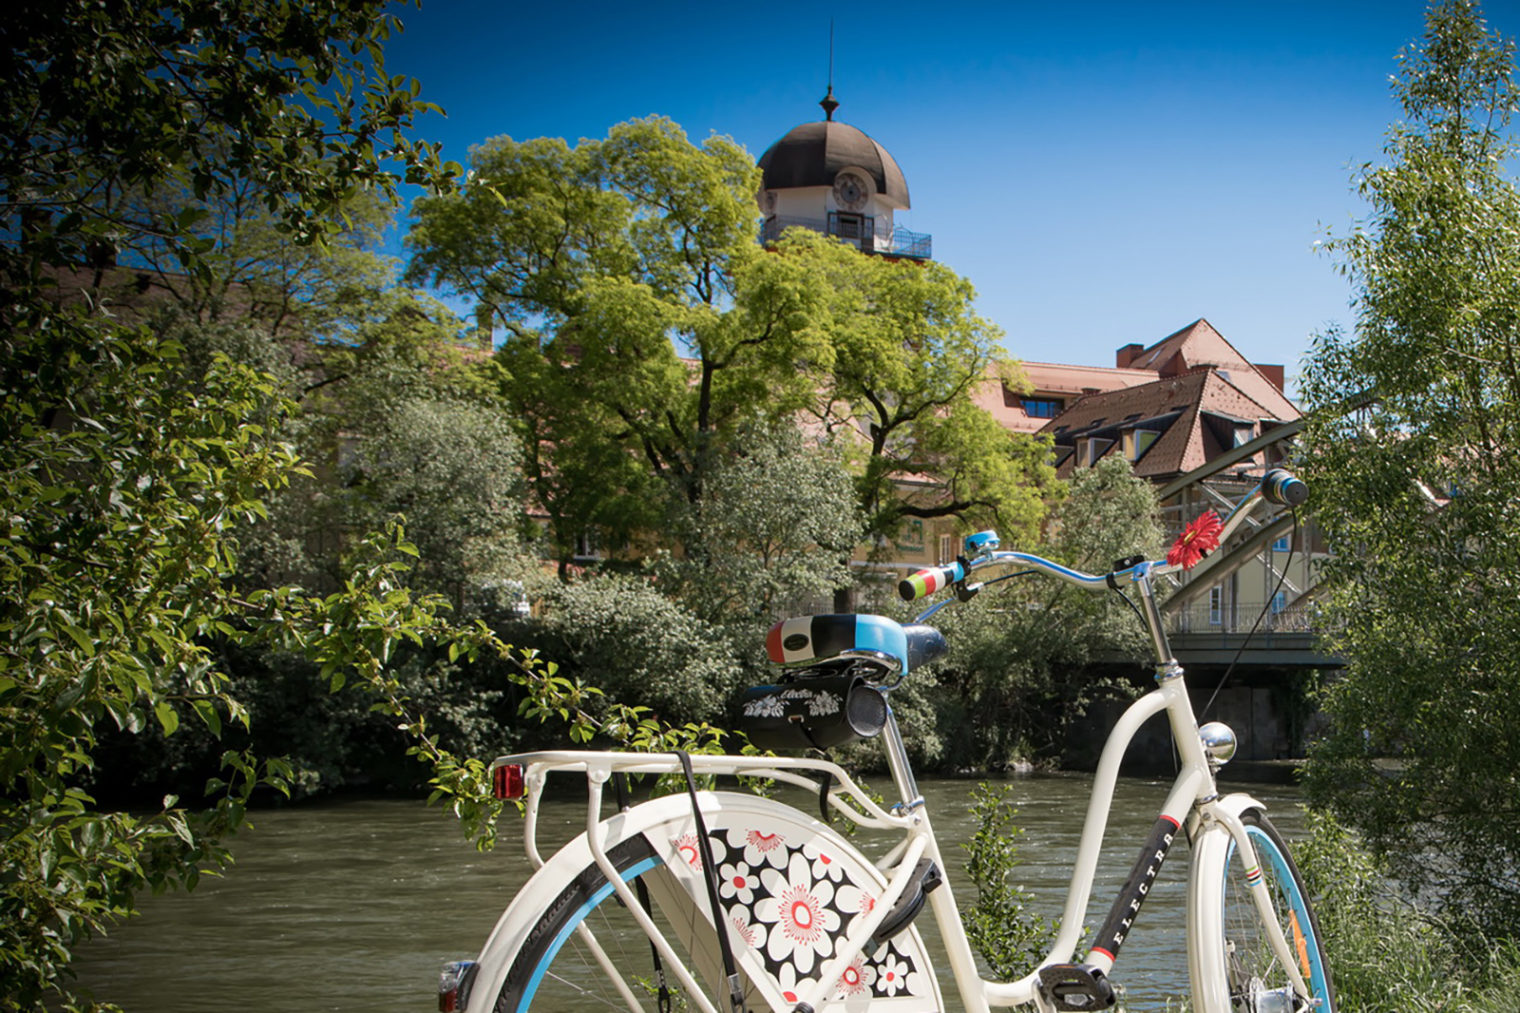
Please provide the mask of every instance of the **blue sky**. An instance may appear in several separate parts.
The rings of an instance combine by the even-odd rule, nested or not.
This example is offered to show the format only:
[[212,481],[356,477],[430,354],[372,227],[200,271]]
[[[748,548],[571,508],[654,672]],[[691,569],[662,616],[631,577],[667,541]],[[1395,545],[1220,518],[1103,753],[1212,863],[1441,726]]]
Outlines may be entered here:
[[[798,123],[818,119],[828,73],[829,20],[833,18],[836,118],[860,127],[893,153],[908,180],[913,206],[898,223],[933,235],[935,257],[973,281],[980,312],[1003,329],[1010,354],[1032,360],[1111,365],[1115,348],[1133,341],[1148,344],[1204,316],[1252,360],[1285,364],[1294,375],[1315,331],[1353,323],[1349,286],[1315,242],[1348,231],[1363,211],[1350,183],[1357,165],[1380,158],[1386,126],[1399,116],[1387,86],[1399,49],[1421,35],[1425,5],[1421,0],[1134,3],[816,4],[574,3],[518,6],[480,0],[425,0],[422,10],[400,9],[407,30],[388,46],[388,70],[420,78],[424,97],[443,106],[448,117],[425,117],[418,132],[443,143],[445,157],[465,161],[470,147],[492,136],[602,137],[615,123],[655,113],[673,118],[695,140],[726,133],[756,155]],[[1520,34],[1520,0],[1483,4],[1491,27]]]

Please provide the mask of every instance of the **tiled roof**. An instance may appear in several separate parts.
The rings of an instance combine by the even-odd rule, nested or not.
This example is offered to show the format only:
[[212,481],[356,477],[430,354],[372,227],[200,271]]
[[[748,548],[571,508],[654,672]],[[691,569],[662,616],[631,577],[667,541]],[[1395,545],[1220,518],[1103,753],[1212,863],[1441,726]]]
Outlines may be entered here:
[[1175,376],[1203,366],[1213,366],[1225,372],[1229,380],[1277,417],[1297,417],[1296,409],[1277,386],[1254,365],[1248,361],[1205,319],[1200,318],[1135,355],[1128,368],[1152,370],[1164,376]]
[[[1124,433],[1139,430],[1159,433],[1152,444],[1133,462],[1136,475],[1158,479],[1192,470],[1233,446],[1235,425],[1250,424],[1257,436],[1260,420],[1293,420],[1300,415],[1284,397],[1287,412],[1276,411],[1244,392],[1223,369],[1204,368],[1128,388],[1086,395],[1039,431],[1052,435],[1058,448],[1075,448],[1079,439],[1111,441],[1100,456],[1124,451]],[[1058,455],[1058,474],[1067,478],[1079,464],[1075,454]]]

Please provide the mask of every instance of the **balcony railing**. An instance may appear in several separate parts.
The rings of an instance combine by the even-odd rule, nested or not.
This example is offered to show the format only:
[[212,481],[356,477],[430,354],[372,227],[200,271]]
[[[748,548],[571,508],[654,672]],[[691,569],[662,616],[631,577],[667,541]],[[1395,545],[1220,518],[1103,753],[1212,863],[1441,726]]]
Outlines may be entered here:
[[843,239],[865,252],[913,259],[928,260],[933,258],[932,235],[913,232],[901,227],[894,228],[890,235],[878,234],[875,227],[876,218],[868,216],[855,216],[830,211],[827,218],[820,219],[791,216],[774,216],[763,221],[760,237],[762,244],[776,241],[787,228],[800,227]]
[[933,258],[932,238],[931,234],[913,232],[898,226],[893,231],[891,239],[893,255],[926,260]]

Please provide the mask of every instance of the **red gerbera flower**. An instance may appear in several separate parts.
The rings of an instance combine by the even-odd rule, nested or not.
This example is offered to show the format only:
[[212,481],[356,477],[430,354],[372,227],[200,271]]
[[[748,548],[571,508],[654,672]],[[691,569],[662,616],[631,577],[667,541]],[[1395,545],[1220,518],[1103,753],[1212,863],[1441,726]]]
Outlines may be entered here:
[[1211,508],[1189,524],[1174,543],[1167,555],[1167,563],[1180,566],[1186,571],[1195,565],[1219,544],[1219,536],[1223,525],[1217,514]]

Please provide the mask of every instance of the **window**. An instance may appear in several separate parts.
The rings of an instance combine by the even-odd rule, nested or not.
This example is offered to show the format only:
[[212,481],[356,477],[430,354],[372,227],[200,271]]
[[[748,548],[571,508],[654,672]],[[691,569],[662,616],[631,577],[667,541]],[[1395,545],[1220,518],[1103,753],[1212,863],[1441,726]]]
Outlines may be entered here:
[[1284,535],[1273,542],[1272,547],[1272,551],[1277,552],[1286,552],[1290,551],[1291,545],[1291,539],[1289,535]]
[[1237,424],[1234,428],[1234,440],[1233,445],[1237,447],[1241,446],[1251,441],[1254,437],[1254,426],[1249,424]]
[[596,531],[588,530],[577,534],[573,559],[579,561],[589,561],[600,560],[602,557],[600,541]]
[[1138,429],[1125,433],[1126,450],[1128,458],[1132,461],[1138,460],[1151,446],[1159,438],[1159,433],[1149,430]]
[[828,234],[850,241],[867,241],[874,242],[874,218],[868,218],[858,214],[835,212],[828,212]]
[[921,552],[924,548],[924,525],[922,519],[913,519],[901,524],[895,544],[900,551],[916,551]]
[[1034,418],[1054,418],[1060,414],[1064,407],[1064,403],[1061,399],[1045,398],[1022,398],[1022,406],[1027,416]]
[[955,539],[953,535],[939,535],[938,561],[940,565],[953,561],[956,557],[956,550]]
[[1209,614],[1208,621],[1210,625],[1221,625],[1223,621],[1223,585],[1216,585],[1209,590]]
[[1079,466],[1093,466],[1113,445],[1115,441],[1094,437],[1079,439],[1077,446],[1078,462]]
[[1279,614],[1285,610],[1287,606],[1286,595],[1284,591],[1279,590],[1274,595],[1271,604],[1271,611],[1274,615]]

